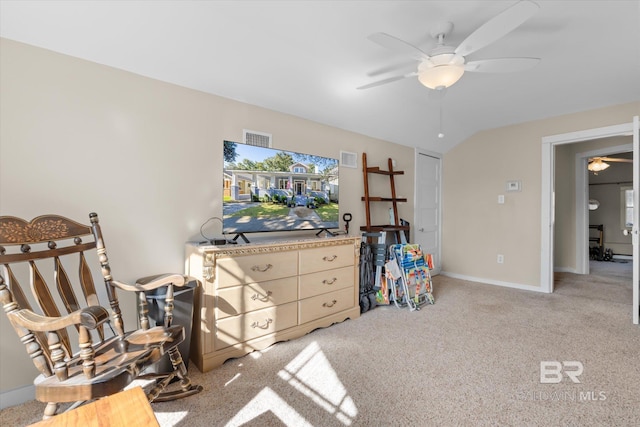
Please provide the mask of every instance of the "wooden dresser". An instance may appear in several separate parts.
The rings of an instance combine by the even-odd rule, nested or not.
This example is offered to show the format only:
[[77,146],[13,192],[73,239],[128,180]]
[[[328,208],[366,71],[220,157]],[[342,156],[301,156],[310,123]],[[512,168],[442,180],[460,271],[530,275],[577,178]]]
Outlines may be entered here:
[[188,244],[186,248],[186,273],[200,279],[203,285],[195,297],[193,336],[191,347],[191,358],[203,373],[217,367],[228,359],[266,348],[276,342],[297,338],[319,327],[327,327],[334,323],[359,317],[359,263],[360,237],[340,236],[293,241],[215,246],[203,246]]

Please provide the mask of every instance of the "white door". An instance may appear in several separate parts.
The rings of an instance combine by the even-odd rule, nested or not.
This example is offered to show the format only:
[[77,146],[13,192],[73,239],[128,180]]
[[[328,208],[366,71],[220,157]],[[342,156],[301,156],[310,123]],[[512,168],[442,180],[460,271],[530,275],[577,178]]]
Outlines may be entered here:
[[639,240],[640,216],[640,129],[640,119],[636,115],[633,120],[633,207],[633,216],[632,239],[633,250],[632,254],[633,258],[633,324],[640,324],[640,244]]
[[438,154],[416,151],[415,202],[414,234],[415,243],[420,244],[424,253],[432,254],[434,262],[434,268],[431,274],[439,274],[441,267],[441,223],[440,219],[441,211],[440,205],[441,183],[441,159]]

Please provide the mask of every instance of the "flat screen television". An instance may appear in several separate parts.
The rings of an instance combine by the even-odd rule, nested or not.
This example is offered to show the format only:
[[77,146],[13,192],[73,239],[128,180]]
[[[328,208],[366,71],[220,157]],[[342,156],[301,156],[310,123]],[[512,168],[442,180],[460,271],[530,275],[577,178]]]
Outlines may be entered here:
[[245,233],[271,232],[302,230],[330,231],[339,227],[339,165],[337,159],[314,155],[224,141],[223,194],[223,234],[236,234],[234,241],[239,237],[248,242]]

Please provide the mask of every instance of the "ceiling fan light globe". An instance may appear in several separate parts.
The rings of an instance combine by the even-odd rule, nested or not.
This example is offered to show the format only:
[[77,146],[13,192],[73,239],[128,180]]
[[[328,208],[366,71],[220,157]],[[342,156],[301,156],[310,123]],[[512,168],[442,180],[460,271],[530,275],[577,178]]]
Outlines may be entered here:
[[431,89],[435,89],[443,87],[447,88],[456,83],[461,78],[464,73],[464,66],[455,64],[446,64],[444,65],[439,65],[422,69],[419,71],[418,78],[421,84]]
[[609,164],[604,162],[600,159],[596,159],[594,160],[588,164],[588,170],[594,172],[598,172],[602,171],[606,169],[610,166]]

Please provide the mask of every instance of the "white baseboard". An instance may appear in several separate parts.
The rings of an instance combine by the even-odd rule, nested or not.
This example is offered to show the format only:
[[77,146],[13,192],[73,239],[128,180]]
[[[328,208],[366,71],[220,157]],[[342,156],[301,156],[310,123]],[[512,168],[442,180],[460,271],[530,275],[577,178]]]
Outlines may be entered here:
[[35,389],[34,385],[29,385],[16,389],[7,391],[0,393],[0,410],[9,407],[21,404],[35,399]]
[[632,261],[633,257],[632,255],[622,255],[614,254],[613,257],[613,259],[619,259]]
[[577,270],[575,268],[565,267],[554,267],[554,272],[563,272],[577,274]]
[[533,286],[495,280],[491,279],[479,278],[445,271],[441,271],[442,275],[467,281],[493,285],[504,287],[512,288],[536,292],[545,292],[539,287]]

